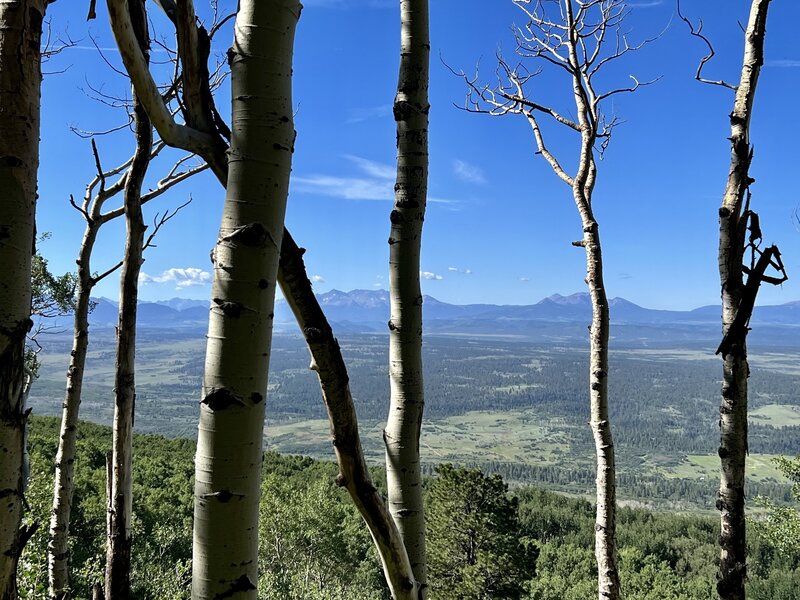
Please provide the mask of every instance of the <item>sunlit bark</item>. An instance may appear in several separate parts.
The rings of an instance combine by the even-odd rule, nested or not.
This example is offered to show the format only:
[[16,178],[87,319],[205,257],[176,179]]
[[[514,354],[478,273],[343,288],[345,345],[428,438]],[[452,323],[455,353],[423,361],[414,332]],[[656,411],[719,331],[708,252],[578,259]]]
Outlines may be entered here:
[[24,362],[25,339],[31,325],[31,264],[34,244],[37,177],[39,158],[39,125],[41,70],[41,33],[46,4],[45,0],[0,0],[0,600],[12,600],[17,597],[16,574],[18,560],[31,531],[21,526],[23,507],[23,468],[25,431],[27,416],[23,401],[26,378]]

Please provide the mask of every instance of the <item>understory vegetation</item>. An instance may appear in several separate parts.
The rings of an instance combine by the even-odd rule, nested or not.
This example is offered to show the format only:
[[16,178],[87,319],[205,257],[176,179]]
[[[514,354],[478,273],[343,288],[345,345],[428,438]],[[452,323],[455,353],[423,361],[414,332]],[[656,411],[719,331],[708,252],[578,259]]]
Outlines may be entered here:
[[[593,545],[594,509],[589,501],[526,486],[509,489],[500,475],[443,465],[425,481],[432,598],[436,600],[498,598],[542,600],[584,600],[597,592]],[[259,598],[368,600],[389,598],[375,549],[346,493],[335,486],[336,464],[269,452],[264,457],[260,526]],[[187,439],[169,439],[154,435],[138,435],[135,439],[132,597],[140,599],[181,599],[189,597],[194,442]],[[619,553],[624,597],[633,600],[705,600],[715,597],[718,521],[710,517],[652,512],[624,507],[619,514]],[[111,437],[111,429],[84,422],[79,429],[74,517],[70,539],[73,598],[90,598],[92,585],[101,580],[104,560],[106,453]],[[59,425],[55,419],[33,417],[30,430],[32,477],[26,496],[30,509],[27,520],[41,524],[25,550],[20,568],[20,591],[22,598],[46,598],[46,524],[50,509],[53,465]],[[754,600],[800,600],[800,548],[797,543],[775,544],[775,532],[766,524],[757,524],[749,538],[748,597]],[[373,469],[374,480],[383,487],[383,470]]]

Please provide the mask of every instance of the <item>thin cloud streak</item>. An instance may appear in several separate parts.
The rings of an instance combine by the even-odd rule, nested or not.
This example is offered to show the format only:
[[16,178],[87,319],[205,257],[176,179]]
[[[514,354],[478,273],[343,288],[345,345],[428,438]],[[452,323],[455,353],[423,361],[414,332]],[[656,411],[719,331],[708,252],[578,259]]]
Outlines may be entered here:
[[[292,191],[348,200],[365,200],[390,201],[394,200],[394,186],[396,174],[394,166],[352,155],[344,155],[346,159],[352,162],[365,176],[361,177],[355,176],[349,177],[315,174],[304,176],[293,176],[291,179]],[[459,203],[454,200],[429,195],[426,202],[434,204],[455,205]]]
[[800,59],[778,59],[776,60],[769,60],[765,61],[764,67],[783,68],[800,68]]
[[392,106],[388,104],[371,107],[350,109],[348,118],[345,121],[346,124],[354,124],[370,120],[387,117],[392,114]]
[[486,184],[486,179],[484,173],[480,168],[465,161],[456,158],[453,162],[453,171],[456,176],[464,182],[478,184]]

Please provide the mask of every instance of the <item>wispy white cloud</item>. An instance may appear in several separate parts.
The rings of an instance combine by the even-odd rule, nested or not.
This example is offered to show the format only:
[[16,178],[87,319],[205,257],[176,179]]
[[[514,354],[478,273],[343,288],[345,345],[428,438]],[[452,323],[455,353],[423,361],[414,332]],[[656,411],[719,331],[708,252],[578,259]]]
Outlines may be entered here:
[[529,282],[530,280],[530,278],[526,277],[520,277],[519,280],[521,282]]
[[462,268],[451,266],[449,268],[448,266],[448,271],[467,275],[471,275],[472,274],[472,270],[468,268]]
[[396,177],[396,167],[388,164],[375,161],[352,155],[345,155],[345,157],[352,162],[362,171],[367,175],[380,179],[393,181]]
[[424,271],[420,271],[420,276],[422,279],[429,280],[440,280],[445,279],[440,275],[432,272]]
[[340,177],[324,175],[294,176],[291,181],[297,191],[350,200],[393,200],[392,185],[387,185],[385,181],[353,177]]
[[[364,176],[340,176],[320,174],[315,174],[304,176],[293,176],[291,180],[293,191],[349,200],[371,200],[390,201],[394,199],[394,187],[396,172],[396,166],[352,155],[344,155],[346,159],[353,163]],[[455,205],[457,201],[440,197],[428,196],[427,203]]]
[[800,59],[778,59],[776,60],[767,60],[764,65],[765,67],[786,68],[800,68]]
[[345,122],[348,124],[353,124],[365,121],[387,117],[392,114],[392,105],[390,104],[379,105],[379,106],[359,108],[353,108],[348,111],[348,116]]
[[325,281],[324,277],[320,275],[311,275],[309,280],[313,283],[324,283]]
[[152,276],[144,272],[140,272],[139,281],[144,285],[155,283],[174,283],[179,290],[188,287],[205,285],[211,282],[211,274],[199,268],[189,267],[187,268],[171,268],[164,271],[161,274]]
[[637,2],[627,2],[626,5],[632,8],[650,8],[658,6],[664,4],[664,0],[645,0]]
[[339,9],[370,8],[389,8],[395,6],[397,0],[304,0],[303,4],[305,8],[326,8]]
[[484,173],[480,168],[465,161],[456,158],[453,162],[453,173],[460,179],[468,183],[481,184],[486,184],[486,179]]

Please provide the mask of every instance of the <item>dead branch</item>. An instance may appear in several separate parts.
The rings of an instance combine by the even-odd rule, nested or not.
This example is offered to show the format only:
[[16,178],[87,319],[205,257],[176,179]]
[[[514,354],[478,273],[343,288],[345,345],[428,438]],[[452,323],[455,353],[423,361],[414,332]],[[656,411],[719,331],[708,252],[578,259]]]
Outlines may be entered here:
[[699,39],[706,45],[708,52],[700,59],[695,76],[696,80],[702,83],[723,87],[736,92],[739,86],[727,82],[723,80],[714,80],[703,77],[703,71],[707,63],[713,59],[716,53],[712,44],[708,37],[702,32],[704,24],[701,18],[695,27],[689,18],[684,15],[681,11],[680,0],[677,0],[677,13],[680,19],[686,24],[689,29],[690,35]]

